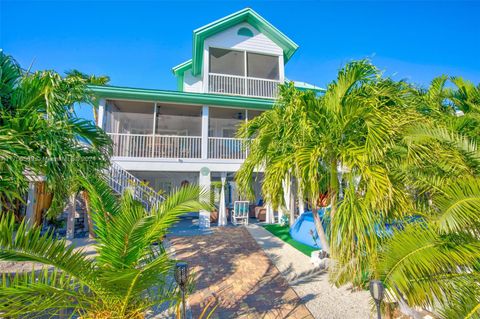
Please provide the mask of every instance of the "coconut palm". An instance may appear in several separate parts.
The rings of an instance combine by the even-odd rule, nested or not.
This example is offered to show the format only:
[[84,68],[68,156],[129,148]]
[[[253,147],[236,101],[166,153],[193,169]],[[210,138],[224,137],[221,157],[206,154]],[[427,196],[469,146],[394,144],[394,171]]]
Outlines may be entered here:
[[93,123],[76,117],[73,106],[78,103],[92,102],[87,86],[88,80],[73,73],[64,77],[52,71],[41,71],[33,73],[22,70],[13,58],[0,51],[1,82],[0,89],[0,136],[2,152],[0,154],[0,199],[3,203],[3,208],[15,197],[20,197],[26,190],[27,184],[26,173],[45,176],[47,180],[47,186],[54,196],[50,211],[53,216],[63,209],[64,203],[69,194],[69,186],[81,173],[90,172],[94,174],[108,165],[110,150],[110,140],[106,134]]
[[35,317],[55,315],[61,313],[84,318],[143,318],[146,312],[157,306],[176,301],[178,290],[171,278],[173,262],[160,244],[168,230],[181,214],[189,211],[210,208],[208,204],[197,200],[205,195],[195,186],[186,186],[173,193],[163,202],[148,212],[127,193],[119,200],[111,192],[108,185],[100,179],[85,183],[90,195],[90,205],[95,225],[96,241],[95,245],[96,255],[90,258],[82,251],[66,245],[65,240],[58,240],[50,233],[41,236],[40,229],[31,229],[22,222],[16,231],[14,219],[10,217],[3,217],[0,221],[0,261],[27,261],[42,265],[29,272],[2,276],[0,288],[0,313],[5,317]]

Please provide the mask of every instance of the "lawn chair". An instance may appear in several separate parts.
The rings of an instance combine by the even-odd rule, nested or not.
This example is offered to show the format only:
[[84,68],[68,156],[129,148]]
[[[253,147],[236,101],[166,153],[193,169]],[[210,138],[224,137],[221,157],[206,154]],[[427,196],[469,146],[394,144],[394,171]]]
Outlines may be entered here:
[[247,201],[235,201],[234,204],[233,209],[231,213],[231,221],[233,225],[241,224],[248,225],[249,215],[249,202]]

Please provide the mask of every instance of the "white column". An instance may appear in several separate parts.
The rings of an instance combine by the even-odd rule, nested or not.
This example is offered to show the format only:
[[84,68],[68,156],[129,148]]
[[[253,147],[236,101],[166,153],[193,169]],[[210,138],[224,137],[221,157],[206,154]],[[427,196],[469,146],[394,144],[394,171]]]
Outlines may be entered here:
[[106,100],[104,99],[100,99],[99,102],[98,109],[98,113],[97,126],[98,126],[103,129],[105,128],[104,125],[104,117],[106,105]]
[[202,117],[201,138],[202,136],[201,145],[201,155],[202,159],[207,159],[208,157],[208,135],[209,127],[208,129],[209,121],[209,107],[205,105],[202,108]]
[[279,80],[281,84],[283,84],[285,80],[284,71],[284,59],[283,55],[280,55],[279,58]]
[[29,226],[33,226],[34,224],[34,215],[37,198],[36,200],[35,195],[36,187],[35,182],[29,182],[28,195],[27,201],[26,216],[26,222]]
[[[199,185],[205,192],[204,197],[200,199],[207,202],[211,201],[210,200],[211,175],[210,169],[207,167],[202,167],[199,174]],[[210,211],[200,210],[199,213],[199,227],[202,228],[209,228],[210,226]]]
[[227,224],[226,208],[225,201],[225,190],[226,178],[226,174],[224,171],[221,176],[221,180],[222,186],[220,194],[220,199],[218,217],[218,226],[226,226]]
[[157,102],[155,102],[154,104],[154,108],[153,129],[152,138],[152,142],[151,149],[152,147],[151,154],[152,158],[155,157],[155,133],[156,129],[157,111]]

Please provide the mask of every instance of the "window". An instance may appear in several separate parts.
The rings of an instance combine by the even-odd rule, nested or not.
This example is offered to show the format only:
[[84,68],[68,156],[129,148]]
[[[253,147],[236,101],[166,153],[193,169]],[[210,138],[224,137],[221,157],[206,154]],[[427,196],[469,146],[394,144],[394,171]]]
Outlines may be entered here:
[[244,52],[224,49],[214,48],[209,48],[209,62],[210,72],[213,73],[226,74],[230,75],[245,76]]
[[277,56],[272,56],[255,53],[247,53],[247,72],[249,77],[264,78],[264,79],[279,80],[279,60]]
[[248,37],[252,37],[254,36],[253,32],[249,29],[245,27],[243,27],[239,29],[237,33],[238,35]]

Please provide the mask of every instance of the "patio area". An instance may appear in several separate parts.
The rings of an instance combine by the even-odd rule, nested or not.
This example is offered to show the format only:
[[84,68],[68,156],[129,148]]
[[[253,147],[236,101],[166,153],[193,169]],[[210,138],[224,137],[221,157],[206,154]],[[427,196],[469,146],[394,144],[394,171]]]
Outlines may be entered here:
[[198,229],[194,224],[194,219],[190,220],[186,219],[177,224],[172,233],[168,237],[178,259],[188,261],[196,280],[195,292],[189,297],[188,302],[192,310],[192,317],[197,319],[209,301],[214,298],[214,304],[218,306],[212,318],[314,318],[295,292],[288,284],[245,227],[213,227],[206,231]]

